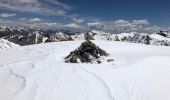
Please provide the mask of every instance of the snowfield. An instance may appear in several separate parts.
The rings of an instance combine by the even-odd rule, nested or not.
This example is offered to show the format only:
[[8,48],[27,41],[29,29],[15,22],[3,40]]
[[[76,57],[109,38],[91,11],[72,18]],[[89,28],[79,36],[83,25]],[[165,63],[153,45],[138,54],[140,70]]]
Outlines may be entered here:
[[103,40],[98,41],[94,41],[94,43],[111,54],[109,58],[115,59],[115,61],[110,63],[104,62],[101,64],[70,64],[64,62],[64,57],[68,55],[72,51],[76,49],[83,41],[72,41],[52,43],[42,44],[22,47],[14,48],[6,50],[0,50],[0,100],[170,100],[170,47],[158,46],[152,46],[141,44],[137,44],[124,42],[102,41]]

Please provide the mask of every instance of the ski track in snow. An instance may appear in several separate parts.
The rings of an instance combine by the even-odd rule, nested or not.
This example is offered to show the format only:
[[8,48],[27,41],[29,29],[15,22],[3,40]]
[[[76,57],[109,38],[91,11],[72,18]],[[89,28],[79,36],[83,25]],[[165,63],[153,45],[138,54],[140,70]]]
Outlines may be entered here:
[[82,70],[96,78],[104,87],[107,91],[108,93],[107,94],[110,99],[111,100],[115,100],[111,93],[109,88],[103,79],[94,73],[91,72],[84,68],[80,66],[76,68],[78,68],[82,69]]

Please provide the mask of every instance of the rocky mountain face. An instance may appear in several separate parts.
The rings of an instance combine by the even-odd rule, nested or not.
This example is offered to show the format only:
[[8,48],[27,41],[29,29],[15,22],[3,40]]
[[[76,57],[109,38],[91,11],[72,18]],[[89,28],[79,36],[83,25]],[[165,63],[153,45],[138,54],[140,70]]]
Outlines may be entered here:
[[109,40],[118,41],[123,41],[135,43],[143,43],[149,45],[157,45],[162,46],[160,45],[165,46],[170,46],[170,38],[168,37],[164,37],[166,36],[161,35],[158,33],[149,34],[143,33],[139,33],[141,34],[134,32],[130,33],[123,33],[115,35],[116,34],[111,35],[109,38]]
[[73,39],[78,40],[83,40],[81,39],[85,40],[89,39],[90,40],[100,40],[117,41],[122,41],[136,43],[142,43],[148,45],[149,45],[170,46],[170,34],[168,32],[164,33],[163,32],[150,34],[144,33],[131,32],[127,33],[113,34],[107,33],[103,31],[99,31],[94,30],[84,33],[82,33],[78,35],[73,36]]
[[72,35],[68,35],[62,32],[58,32],[58,33],[50,35],[49,36],[47,40],[45,41],[48,42],[54,42],[65,41],[69,41],[73,40],[71,36]]
[[69,41],[73,40],[69,34],[68,36],[69,32],[68,31],[64,31],[68,33],[61,32],[51,31],[45,31],[39,30],[37,31],[33,30],[29,30],[22,28],[12,28],[4,26],[2,27],[1,25],[0,30],[0,37],[14,43],[18,44],[22,46],[26,45],[37,44],[49,42],[67,41]]

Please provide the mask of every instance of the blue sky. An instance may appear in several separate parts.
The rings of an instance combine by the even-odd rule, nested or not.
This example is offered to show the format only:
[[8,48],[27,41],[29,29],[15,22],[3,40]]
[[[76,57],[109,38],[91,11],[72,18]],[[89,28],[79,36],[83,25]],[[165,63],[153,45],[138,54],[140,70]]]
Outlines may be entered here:
[[91,16],[105,20],[114,20],[123,19],[127,20],[142,19],[146,19],[150,21],[154,24],[164,26],[170,25],[169,21],[167,20],[170,20],[170,10],[169,12],[170,6],[170,0],[60,0],[74,7],[73,13],[77,13],[83,16]]
[[165,29],[170,27],[170,11],[169,13],[170,5],[170,0],[0,0],[0,24],[5,23],[6,25],[10,24],[18,25],[16,24],[23,25],[32,25],[33,27],[38,25],[41,26],[46,25],[50,25],[54,27],[63,27],[82,28],[89,23],[101,23],[106,26],[108,26],[108,27],[113,25],[112,29],[123,29],[121,28],[134,31],[133,30],[149,29],[154,27],[159,28],[163,28]]

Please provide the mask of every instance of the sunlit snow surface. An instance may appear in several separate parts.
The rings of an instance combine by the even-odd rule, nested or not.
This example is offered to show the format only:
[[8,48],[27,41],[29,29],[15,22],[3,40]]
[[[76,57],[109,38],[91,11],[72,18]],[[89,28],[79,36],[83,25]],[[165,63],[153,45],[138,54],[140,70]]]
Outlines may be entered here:
[[158,46],[149,46],[141,44],[137,44],[121,42],[105,41],[93,41],[97,45],[111,54],[109,58],[115,59],[115,61],[108,63],[104,62],[101,64],[74,64],[64,63],[64,57],[69,54],[69,52],[74,50],[84,41],[72,41],[70,42],[63,42],[43,44],[22,47],[18,47],[17,49],[0,50],[0,100],[170,100],[170,47]]

